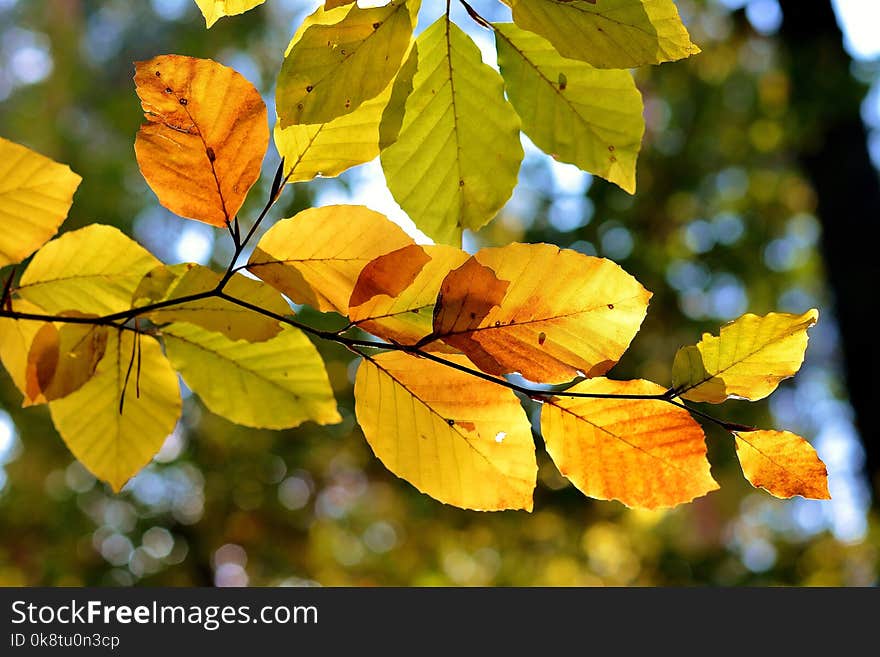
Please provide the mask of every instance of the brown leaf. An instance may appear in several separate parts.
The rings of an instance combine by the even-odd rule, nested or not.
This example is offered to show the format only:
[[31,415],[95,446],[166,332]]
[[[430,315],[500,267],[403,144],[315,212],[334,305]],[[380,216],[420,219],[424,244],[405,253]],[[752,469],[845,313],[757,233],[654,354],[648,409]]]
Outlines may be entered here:
[[349,302],[350,307],[359,306],[379,295],[385,295],[392,298],[396,297],[411,285],[427,263],[431,261],[431,257],[419,245],[410,245],[379,257],[366,265],[359,275]]

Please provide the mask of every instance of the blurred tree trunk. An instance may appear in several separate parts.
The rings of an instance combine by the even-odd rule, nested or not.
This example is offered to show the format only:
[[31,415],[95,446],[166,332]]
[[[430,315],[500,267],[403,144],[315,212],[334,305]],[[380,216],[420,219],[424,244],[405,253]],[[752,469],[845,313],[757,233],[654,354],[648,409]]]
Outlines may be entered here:
[[818,195],[818,214],[823,227],[822,245],[839,324],[847,385],[866,456],[866,470],[873,483],[876,505],[880,499],[880,444],[876,427],[872,421],[873,405],[879,401],[877,378],[880,374],[880,350],[877,346],[878,332],[871,320],[880,282],[880,257],[874,242],[880,220],[880,178],[869,157],[866,130],[859,110],[866,90],[850,73],[851,61],[843,47],[842,38],[831,3],[826,1],[779,0],[784,16],[780,37],[787,56],[792,83],[792,107],[802,132],[799,158]]

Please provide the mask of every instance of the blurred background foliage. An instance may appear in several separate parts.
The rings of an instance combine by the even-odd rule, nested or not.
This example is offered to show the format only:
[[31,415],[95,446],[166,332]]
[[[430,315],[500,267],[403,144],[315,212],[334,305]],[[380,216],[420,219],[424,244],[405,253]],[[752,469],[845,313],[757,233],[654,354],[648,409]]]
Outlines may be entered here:
[[[812,330],[806,366],[766,403],[729,402],[717,412],[729,420],[798,431],[812,442],[829,467],[832,501],[778,500],[750,488],[738,470],[731,439],[712,426],[706,427],[718,492],[672,511],[632,512],[616,503],[589,501],[572,488],[542,454],[534,513],[483,514],[450,508],[421,495],[385,470],[372,455],[353,419],[351,386],[355,365],[344,350],[321,345],[345,420],[339,426],[276,432],[239,428],[205,411],[194,397],[186,397],[183,420],[151,465],[115,496],[74,461],[54,430],[44,407],[24,410],[6,374],[0,380],[0,585],[751,585],[872,585],[880,572],[880,524],[870,479],[876,476],[876,430],[854,413],[844,360],[848,339],[834,309],[840,297],[822,250],[830,216],[820,217],[820,187],[803,162],[830,110],[856,122],[863,134],[860,155],[833,164],[844,173],[862,161],[880,163],[880,38],[858,19],[844,23],[847,51],[833,18],[821,28],[833,38],[822,89],[837,89],[832,96],[797,94],[799,62],[778,0],[679,0],[678,7],[703,53],[686,61],[638,70],[635,77],[645,97],[647,127],[635,196],[543,155],[528,142],[518,189],[497,220],[477,235],[466,235],[467,249],[512,241],[547,241],[616,260],[654,292],[647,322],[614,377],[644,377],[667,385],[674,350],[744,312],[822,310],[820,324]],[[209,32],[192,0],[0,0],[0,134],[69,164],[84,177],[65,231],[96,221],[117,225],[166,260],[225,264],[231,248],[226,233],[175,217],[160,207],[138,172],[131,145],[142,115],[132,85],[132,62],[166,52],[213,58],[239,70],[263,91],[272,111],[273,84],[287,41],[316,0],[273,0],[242,16],[222,20]],[[365,203],[405,223],[372,162],[339,177],[289,187],[275,217],[288,216],[307,206],[339,202]],[[878,219],[857,197],[854,223],[865,231],[847,235],[855,254]],[[263,178],[240,215],[248,219],[263,202],[278,157],[271,148]],[[488,63],[495,63],[491,35],[476,28],[457,7],[454,16],[476,38]],[[485,0],[475,4],[486,17],[504,20],[506,8]],[[854,4],[869,9],[870,1],[840,0],[838,19]],[[426,3],[422,27],[443,11]],[[334,322],[305,310],[309,322]],[[852,279],[853,289],[877,283]]]

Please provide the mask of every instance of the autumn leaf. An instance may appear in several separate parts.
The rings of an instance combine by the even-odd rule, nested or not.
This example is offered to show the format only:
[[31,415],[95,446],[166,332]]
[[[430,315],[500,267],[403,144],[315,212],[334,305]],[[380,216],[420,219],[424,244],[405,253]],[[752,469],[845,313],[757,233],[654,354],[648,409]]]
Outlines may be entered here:
[[[75,457],[98,478],[108,483],[116,492],[154,457],[175,427],[181,411],[181,399],[177,376],[164,356],[158,343],[154,338],[127,331],[110,331],[105,353],[91,379],[75,392],[63,398],[49,403],[50,413],[56,428]],[[130,367],[133,355],[140,364],[134,372]]]
[[349,300],[360,271],[374,258],[404,246],[413,244],[413,240],[399,227],[384,216],[363,206],[345,205],[334,205],[318,208],[310,208],[289,219],[277,222],[259,241],[248,263],[248,270],[298,303],[307,304],[320,311],[336,311],[344,315],[348,311]]
[[244,13],[257,6],[263,4],[266,0],[195,0],[205,19],[207,28],[211,28],[220,18]]
[[787,431],[757,430],[748,432],[740,431],[734,432],[737,455],[746,478],[753,486],[763,488],[775,497],[786,498],[797,496],[813,499],[830,499],[825,465],[819,458],[814,448],[800,436]]
[[477,230],[490,221],[510,197],[516,183],[523,152],[519,136],[520,120],[504,97],[502,79],[496,71],[482,62],[479,48],[463,31],[443,16],[416,38],[418,65],[402,118],[393,114],[385,118],[390,132],[397,140],[382,151],[381,162],[388,187],[395,199],[418,227],[436,242],[460,246],[462,229]]
[[471,260],[449,274],[444,282],[434,318],[434,337],[461,350],[484,371],[493,374],[519,373],[533,382],[560,383],[582,375],[590,377],[604,374],[614,365],[628,347],[644,319],[651,294],[615,263],[546,244],[515,244],[502,247],[481,249]]
[[99,362],[104,356],[108,338],[107,326],[71,323],[67,324],[45,323],[34,335],[27,353],[26,390],[24,405],[40,404],[65,397],[79,389],[94,375]]
[[73,196],[81,181],[81,177],[72,172],[68,166],[56,162],[25,147],[0,137],[0,267],[20,262],[30,255],[55,235],[67,215],[72,204]]
[[599,68],[622,69],[677,60],[699,53],[700,49],[692,43],[672,0],[602,0],[596,3],[585,0],[502,0],[512,7],[514,21],[519,27],[540,35],[549,41],[563,57],[581,60]]
[[[363,361],[358,370],[355,383],[356,416],[367,440],[376,455],[391,472],[409,482],[422,492],[444,503],[475,510],[532,509],[537,470],[531,427],[516,397],[510,390],[433,362],[396,352],[383,354]],[[467,358],[452,355],[449,360],[467,366]]]
[[[719,487],[711,476],[703,431],[687,411],[661,400],[643,399],[629,400],[558,397],[545,402],[541,414],[541,428],[547,450],[562,474],[587,496],[607,500],[617,500],[630,507],[651,509],[669,507],[688,502]],[[570,389],[572,393],[643,395],[662,394],[665,390],[659,385],[645,380],[615,381],[603,378],[596,378],[580,383]]]
[[428,245],[422,246],[412,244],[375,258],[361,270],[350,298],[348,316],[353,323],[376,336],[401,344],[414,344],[432,332],[433,310],[443,280],[451,270],[461,265],[468,259],[468,255],[460,249],[443,245]]
[[261,164],[268,145],[267,111],[259,92],[239,73],[214,61],[175,55],[163,55],[147,61],[136,63],[135,84],[146,118],[137,135],[135,149],[140,170],[162,205],[179,215],[222,227],[233,221],[249,190],[259,176]]
[[[174,322],[187,322],[211,331],[219,332],[234,340],[261,341],[276,336],[283,328],[277,318],[262,315],[221,297],[212,296],[161,307],[143,315],[158,325]],[[220,274],[206,267],[192,263],[182,265],[162,266],[148,273],[141,282],[134,295],[135,305],[162,302],[193,295],[209,294],[216,289],[222,278]],[[224,285],[225,293],[275,315],[284,316],[292,313],[290,307],[280,294],[271,286],[236,273]]]
[[560,161],[570,163],[613,182],[629,193],[635,193],[635,171],[637,158],[645,128],[641,96],[628,70],[598,70],[588,64],[560,56],[548,41],[511,23],[494,24],[499,65],[510,100],[522,120],[523,130],[537,146]]
[[747,314],[722,327],[718,337],[706,333],[698,344],[681,348],[676,354],[672,370],[673,386],[681,397],[693,401],[719,403],[731,397],[752,400],[762,399],[774,391],[781,380],[793,376],[802,364],[808,341],[807,330],[818,321],[818,310],[812,309],[801,315],[774,312],[764,316]]
[[308,420],[321,424],[333,424],[341,421],[323,363],[316,349],[305,335],[298,329],[287,327],[272,339],[253,343],[241,340],[232,340],[220,333],[209,331],[191,324],[176,323],[163,328],[162,333],[169,358],[186,383],[202,400],[209,410],[238,424],[250,427],[280,429],[295,427]]
[[[27,382],[28,354],[35,335],[49,322],[33,320],[17,319],[5,317],[0,317],[0,360],[17,388],[27,398]],[[45,310],[23,299],[14,299],[12,303],[12,308],[15,312],[39,315],[46,315]]]
[[73,309],[88,314],[100,315],[120,312],[131,308],[132,294],[145,274],[161,264],[154,256],[115,227],[98,224],[92,224],[78,230],[66,233],[47,244],[36,253],[21,277],[18,290],[20,295],[50,313],[59,313]]
[[289,45],[277,80],[276,103],[281,129],[296,124],[321,124],[354,111],[364,102],[380,94],[388,85],[399,69],[410,42],[421,0],[393,0],[384,6],[362,9],[353,3],[327,10],[321,6],[304,21]]

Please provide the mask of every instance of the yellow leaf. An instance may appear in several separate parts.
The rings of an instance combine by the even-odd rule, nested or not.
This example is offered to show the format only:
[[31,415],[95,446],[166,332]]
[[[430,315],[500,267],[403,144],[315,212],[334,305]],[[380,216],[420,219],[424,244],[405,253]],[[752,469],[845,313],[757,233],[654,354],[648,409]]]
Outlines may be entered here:
[[[279,320],[262,315],[220,297],[208,297],[160,308],[143,315],[156,324],[176,322],[187,322],[211,331],[219,332],[234,340],[263,341],[276,335],[283,329]],[[200,265],[190,263],[185,265],[161,266],[149,273],[141,283],[134,296],[143,303],[161,302],[192,295],[214,291],[222,278],[221,274]],[[283,316],[291,314],[291,308],[279,293],[270,286],[236,273],[227,282],[224,288],[225,293],[275,314]]]
[[202,400],[209,410],[238,424],[259,428],[283,429],[298,426],[309,419],[321,425],[341,422],[323,363],[316,349],[305,335],[297,329],[288,327],[271,339],[255,343],[231,340],[220,333],[211,332],[190,324],[176,323],[165,327],[162,331],[169,359],[180,372],[185,382]]
[[645,128],[641,96],[628,70],[599,70],[586,63],[561,57],[549,42],[536,34],[520,29],[514,24],[494,24],[500,68],[510,100],[523,122],[523,130],[537,146],[560,161],[570,163],[613,182],[629,193],[634,193],[636,162]]
[[78,390],[93,376],[100,361],[104,356],[108,338],[107,326],[72,323],[68,324],[45,323],[34,336],[28,351],[27,360],[26,392],[24,406],[38,404],[62,398]]
[[386,112],[398,105],[402,106],[406,98],[399,98],[394,92],[402,85],[410,84],[415,70],[416,58],[410,57],[395,77],[379,95],[364,102],[356,110],[325,123],[312,125],[294,125],[281,129],[280,122],[275,125],[274,135],[275,143],[280,155],[285,159],[285,174],[290,182],[310,180],[317,176],[333,177],[352,167],[373,160],[380,152],[380,125]]
[[347,313],[349,299],[361,269],[378,256],[413,243],[412,239],[399,227],[384,216],[363,206],[334,205],[305,210],[294,217],[277,222],[259,241],[249,261],[248,269],[260,278],[300,304],[307,304],[320,311],[335,310],[343,315]]
[[353,4],[356,0],[325,0],[323,7],[325,12],[327,12],[338,7]]
[[596,3],[585,0],[503,0],[512,7],[514,22],[522,28],[536,33],[546,38],[563,57],[581,60],[599,68],[628,68],[677,60],[699,53],[700,49],[692,43],[672,0],[602,0]]
[[819,458],[814,448],[800,436],[786,431],[759,430],[747,432],[734,432],[737,453],[744,475],[753,486],[763,488],[775,497],[790,498],[797,495],[812,499],[830,499],[825,465]]
[[706,333],[698,344],[679,349],[675,357],[672,374],[673,386],[683,398],[693,401],[719,403],[731,397],[752,400],[762,399],[773,392],[781,380],[793,376],[802,364],[808,341],[807,330],[818,321],[818,310],[812,309],[801,315],[770,313],[765,316],[746,314],[721,328],[719,338]]
[[258,91],[239,73],[214,61],[175,55],[164,55],[136,64],[135,83],[146,118],[137,135],[135,149],[140,170],[162,205],[179,215],[221,227],[232,221],[239,210],[250,188],[258,178],[269,138],[266,107]]
[[443,280],[449,271],[461,265],[468,259],[468,255],[459,249],[443,245],[410,245],[376,258],[362,269],[352,292],[348,314],[351,321],[363,329],[379,337],[402,344],[414,344],[431,332],[433,309]]
[[33,258],[20,279],[19,294],[51,314],[74,310],[89,314],[101,315],[119,312],[131,308],[132,294],[145,274],[161,264],[154,256],[115,227],[98,224],[91,224],[81,229],[63,234],[43,247]]
[[236,15],[244,13],[257,6],[263,4],[266,0],[195,0],[205,19],[207,28],[212,27],[221,17]]
[[72,172],[68,166],[60,164],[25,147],[0,137],[0,267],[20,262],[40,247],[56,233],[71,207],[73,196],[81,181],[81,177]]
[[[27,377],[28,355],[34,337],[48,322],[36,320],[23,320],[0,317],[0,359],[15,385],[23,395],[27,396]],[[16,299],[12,301],[13,310],[19,313],[25,313],[41,315],[47,315],[45,310],[23,299]]]
[[[558,397],[544,404],[541,415],[541,428],[547,450],[562,474],[587,496],[599,499],[618,500],[629,507],[650,509],[669,507],[688,502],[719,487],[711,476],[703,431],[687,411],[660,400],[629,400]],[[602,377],[578,383],[567,392],[577,393],[644,395],[662,394],[665,389],[646,380],[614,381]]]
[[387,86],[399,69],[410,42],[421,0],[393,0],[384,6],[362,9],[354,3],[326,11],[322,6],[306,19],[290,43],[277,81],[276,102],[280,125],[283,129],[294,124],[321,124],[354,111],[364,102],[380,94]]
[[[49,404],[50,413],[56,428],[75,457],[97,477],[105,481],[118,493],[124,484],[152,459],[176,425],[181,411],[181,400],[177,376],[164,356],[156,340],[148,336],[138,335],[139,345],[135,345],[135,333],[111,331],[109,335],[105,353],[93,377],[76,392]],[[140,367],[134,366],[125,385],[133,353],[137,359],[138,348]],[[120,401],[124,391],[124,402],[120,413]]]
[[460,349],[483,370],[492,374],[520,373],[529,380],[546,383],[561,383],[582,375],[590,377],[604,374],[616,363],[640,328],[651,293],[615,263],[546,244],[514,244],[503,247],[482,249],[466,264],[447,275],[434,317],[434,336]]
[[[532,509],[537,470],[530,424],[515,395],[507,389],[436,363],[393,351],[362,362],[356,375],[355,392],[357,419],[374,453],[391,472],[409,482],[422,492],[444,503],[475,510]],[[465,357],[452,355],[448,358],[462,365],[469,364]]]
[[505,100],[501,76],[482,61],[479,48],[463,31],[445,17],[441,17],[416,39],[418,65],[402,118],[392,114],[387,120],[394,128],[379,133],[396,135],[396,141],[382,151],[381,161],[387,184],[394,198],[420,229],[437,242],[460,246],[463,228],[477,230],[489,222],[508,200],[516,184],[523,153],[520,138],[520,120],[512,106]]

